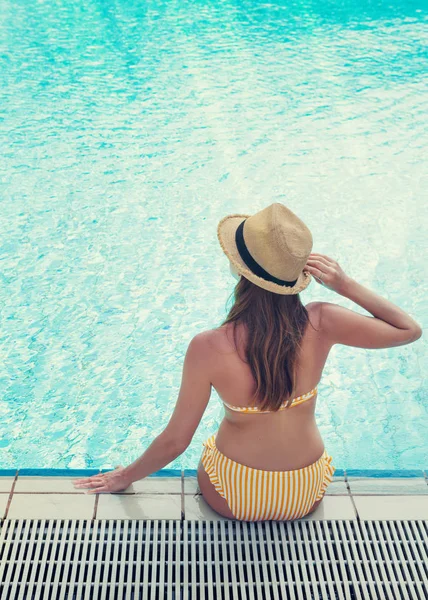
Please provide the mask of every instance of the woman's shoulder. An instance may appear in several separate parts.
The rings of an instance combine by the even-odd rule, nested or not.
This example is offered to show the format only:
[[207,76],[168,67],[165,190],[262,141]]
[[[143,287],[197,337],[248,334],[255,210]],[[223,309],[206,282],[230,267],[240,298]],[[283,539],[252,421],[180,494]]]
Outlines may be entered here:
[[188,344],[186,355],[186,361],[192,363],[200,365],[203,364],[209,364],[213,353],[212,348],[212,338],[211,329],[206,331],[202,331],[194,335]]
[[309,312],[313,313],[318,314],[320,310],[323,303],[324,302],[318,301],[313,301],[305,305],[306,310]]
[[210,351],[229,351],[234,347],[233,334],[233,328],[230,323],[218,327],[202,331],[195,335],[192,341],[196,343],[200,348],[201,350]]
[[215,344],[221,336],[216,329],[207,330],[201,331],[194,335],[190,342],[190,345],[200,350],[207,350]]
[[319,329],[321,310],[321,309],[323,302],[318,301],[314,301],[309,303],[305,306],[305,307],[311,320],[311,323],[318,329]]

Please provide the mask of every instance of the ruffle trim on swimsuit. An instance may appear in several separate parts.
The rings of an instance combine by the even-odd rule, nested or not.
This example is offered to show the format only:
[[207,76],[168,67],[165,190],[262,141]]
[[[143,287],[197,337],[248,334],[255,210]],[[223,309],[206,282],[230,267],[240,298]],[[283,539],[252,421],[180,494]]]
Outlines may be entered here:
[[326,451],[324,453],[324,461],[325,465],[324,472],[324,478],[319,492],[317,496],[316,501],[320,499],[323,495],[330,484],[333,480],[333,476],[336,469],[332,464],[332,460],[333,460],[332,456],[328,455]]
[[203,466],[210,479],[214,486],[216,490],[223,498],[227,500],[225,496],[224,491],[220,482],[217,475],[215,464],[214,454],[217,450],[215,444],[215,435],[212,435],[205,441],[203,443],[205,450],[202,455],[201,460]]

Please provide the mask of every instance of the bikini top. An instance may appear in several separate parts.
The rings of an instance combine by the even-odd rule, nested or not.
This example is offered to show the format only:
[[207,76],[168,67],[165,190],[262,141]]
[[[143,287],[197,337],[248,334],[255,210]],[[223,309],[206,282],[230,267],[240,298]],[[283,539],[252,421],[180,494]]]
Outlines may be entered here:
[[[308,400],[312,398],[316,395],[317,391],[317,386],[309,392],[300,396],[294,398],[289,406],[286,405],[288,401],[284,401],[278,410],[282,410],[286,408],[291,408]],[[276,411],[264,410],[260,410],[256,407],[240,407],[231,405],[223,402],[224,405],[233,411],[244,413],[267,413],[274,412]]]

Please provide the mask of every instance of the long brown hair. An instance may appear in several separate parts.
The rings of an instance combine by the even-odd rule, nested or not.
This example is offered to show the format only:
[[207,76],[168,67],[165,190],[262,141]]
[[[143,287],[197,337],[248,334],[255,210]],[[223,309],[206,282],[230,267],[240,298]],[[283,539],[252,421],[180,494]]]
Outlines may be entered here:
[[236,325],[240,322],[246,326],[248,334],[245,356],[257,385],[253,398],[260,409],[277,411],[286,397],[291,403],[291,394],[294,388],[296,359],[301,346],[301,341],[307,325],[310,320],[307,310],[300,300],[299,294],[287,295],[276,294],[259,287],[241,276],[234,290],[234,303],[222,325],[233,323],[234,342],[236,346]]

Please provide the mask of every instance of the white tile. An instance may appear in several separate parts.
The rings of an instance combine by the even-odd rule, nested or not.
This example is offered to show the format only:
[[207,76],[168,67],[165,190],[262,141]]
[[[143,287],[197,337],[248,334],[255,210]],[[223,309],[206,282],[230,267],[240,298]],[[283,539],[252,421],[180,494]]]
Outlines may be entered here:
[[14,477],[4,476],[5,477],[0,477],[0,493],[10,493],[14,479],[16,479]]
[[[23,493],[39,493],[43,492],[54,493],[76,493],[85,494],[88,488],[75,488],[73,482],[78,479],[82,479],[84,477],[62,477],[52,476],[48,477],[38,476],[24,476],[18,477],[14,492]],[[128,487],[124,493],[132,494],[137,493],[143,493],[162,494],[167,493],[172,494],[181,493],[181,477],[149,477],[136,481]]]
[[231,520],[226,517],[222,516],[211,508],[204,499],[202,495],[194,496],[187,493],[184,497],[184,516],[186,520],[207,520],[211,521],[224,520]]
[[408,494],[415,495],[428,495],[428,486],[423,477],[409,478],[375,478],[363,477],[359,478],[349,477],[348,482],[352,495],[364,495],[368,494],[381,495],[388,495],[392,494],[399,495],[404,495]]
[[38,493],[42,492],[55,493],[80,493],[85,494],[86,490],[84,489],[75,488],[73,485],[74,480],[81,479],[83,477],[62,477],[52,476],[48,477],[40,476],[18,476],[14,491],[14,493]]
[[126,491],[126,493],[136,492],[134,493],[167,494],[181,494],[181,477],[148,477],[141,480],[135,481]]
[[354,496],[354,500],[358,513],[359,517],[363,520],[424,520],[428,519],[428,497],[422,496],[406,496]]
[[325,495],[350,495],[346,484],[344,478],[335,478],[329,485],[326,490]]
[[0,519],[2,519],[4,518],[8,500],[9,496],[7,494],[4,494],[0,495]]
[[185,477],[184,478],[184,494],[191,494],[200,493],[197,477],[189,476]]
[[99,500],[96,518],[99,519],[181,519],[181,494],[169,495],[165,494],[161,495],[146,494],[142,495],[99,494]]
[[8,518],[57,519],[55,518],[70,519],[91,519],[93,516],[95,500],[95,495],[79,494],[74,495],[62,494],[14,494],[11,503],[8,514]]
[[316,510],[301,519],[302,520],[349,520],[357,518],[350,496],[347,497],[343,496],[328,496],[326,495]]

